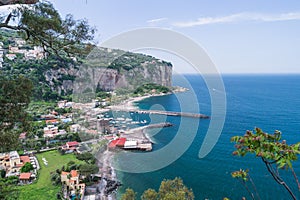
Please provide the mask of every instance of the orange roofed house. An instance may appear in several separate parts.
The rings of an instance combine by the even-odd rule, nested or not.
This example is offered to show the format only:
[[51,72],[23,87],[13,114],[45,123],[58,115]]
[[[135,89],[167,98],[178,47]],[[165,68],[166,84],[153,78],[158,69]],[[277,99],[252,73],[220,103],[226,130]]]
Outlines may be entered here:
[[71,141],[73,142],[68,142],[66,143],[66,147],[69,149],[76,149],[79,145],[80,144],[76,141]]
[[19,177],[20,182],[27,184],[26,183],[30,182],[31,178],[31,175],[33,174],[29,173],[21,173]]
[[72,152],[76,150],[77,147],[79,147],[79,143],[76,141],[70,141],[72,142],[67,142],[66,145],[62,146],[62,149],[68,151]]
[[80,183],[80,178],[79,180],[80,175],[78,171],[76,170],[71,170],[70,172],[66,172],[62,171],[61,176],[61,181],[64,186],[66,186],[67,190],[71,192],[74,191],[79,190],[80,192],[81,200],[83,197],[85,189],[85,185],[84,183]]

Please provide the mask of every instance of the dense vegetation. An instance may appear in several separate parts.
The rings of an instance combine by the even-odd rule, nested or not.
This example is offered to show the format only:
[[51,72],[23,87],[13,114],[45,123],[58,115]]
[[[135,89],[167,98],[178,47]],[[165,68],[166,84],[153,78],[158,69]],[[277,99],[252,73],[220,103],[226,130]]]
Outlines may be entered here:
[[0,152],[4,152],[16,148],[18,143],[18,138],[20,133],[29,129],[29,117],[26,109],[29,103],[32,89],[32,85],[29,79],[19,76],[16,78],[0,76],[0,138]]
[[[75,20],[72,15],[66,15],[65,19],[63,19],[53,5],[48,1],[32,1],[27,6],[21,5],[13,8],[8,15],[0,14],[0,28],[14,30],[23,38],[27,40],[27,43],[42,47],[48,54],[56,55],[58,59],[66,55],[69,56],[73,56],[80,55],[88,50],[90,45],[87,41],[92,41],[96,30],[88,24],[87,20]],[[25,1],[11,1],[12,4],[20,3]],[[14,21],[18,21],[18,23],[10,23]],[[1,2],[0,6],[5,5]]]
[[60,93],[58,89],[63,85],[63,81],[69,80],[72,81],[76,78],[74,77],[76,76],[61,72],[51,79],[46,79],[47,75],[52,76],[48,73],[52,70],[65,69],[67,70],[72,64],[71,60],[69,63],[59,61],[52,56],[50,56],[46,59],[38,60],[26,60],[22,57],[18,57],[14,60],[10,60],[4,57],[4,61],[3,66],[0,73],[0,76],[7,77],[16,77],[22,75],[31,81],[33,85],[33,92],[32,96],[33,100],[37,101],[39,100],[50,101],[64,99],[71,99],[72,90],[61,90]]
[[166,65],[170,67],[172,67],[172,64],[168,62],[154,58],[153,56],[135,53],[129,52],[123,52],[120,56],[116,57],[113,61],[108,67],[109,68],[118,70],[119,72],[123,70],[127,71],[137,68],[135,67],[140,67],[143,63],[147,63],[148,64],[147,67],[152,64],[152,65],[156,65],[157,62],[161,62],[161,63]]
[[[192,200],[194,199],[194,195],[191,189],[187,188],[184,184],[181,178],[176,178],[172,180],[166,180],[162,181],[160,186],[158,192],[153,189],[148,189],[142,194],[141,199],[144,200]],[[136,194],[132,189],[128,188],[124,194],[122,195],[121,200],[133,200],[137,199]]]
[[163,86],[156,84],[152,83],[148,83],[138,87],[138,88],[135,89],[134,94],[138,95],[151,94],[168,93],[172,91],[171,89],[165,86]]
[[[74,60],[67,57],[62,57],[58,60],[56,55],[49,54],[46,59],[25,59],[23,54],[17,54],[17,57],[13,61],[4,56],[3,66],[0,72],[0,76],[7,77],[15,77],[21,75],[32,81],[33,86],[32,99],[35,101],[46,101],[67,100],[71,100],[73,91],[72,89],[76,74],[79,65],[87,61],[80,59],[76,63]],[[99,58],[95,58],[97,67],[101,67],[105,66],[110,69],[114,69],[122,73],[128,73],[129,70],[133,70],[136,68],[140,68],[147,67],[149,72],[155,71],[157,65],[166,65],[172,67],[171,63],[160,60],[148,55],[127,52],[120,50],[113,50],[109,51],[104,48],[99,48],[100,53]],[[14,31],[0,30],[2,35],[1,36],[3,40],[3,47],[7,53],[8,50],[8,46],[16,46],[15,39],[17,38],[22,39]],[[98,85],[96,89],[96,96],[102,99],[110,98],[111,94],[101,89],[101,86]],[[127,81],[133,84],[137,82],[140,83],[146,82],[139,72],[132,72],[134,77]],[[149,84],[144,86],[147,91],[150,86],[164,93],[169,92],[167,88],[160,87]],[[33,49],[33,47],[28,44],[26,44],[19,48],[20,50]],[[112,63],[108,65],[100,62],[106,62],[105,59],[112,60]],[[125,93],[135,92],[124,87]],[[135,93],[141,93],[142,85]],[[92,59],[89,55],[87,59]],[[118,94],[124,94],[118,91]],[[120,88],[121,91],[124,88]]]
[[18,181],[18,177],[16,176],[11,176],[7,178],[1,178],[0,176],[0,199],[3,200],[13,200],[18,198],[19,192],[17,186]]

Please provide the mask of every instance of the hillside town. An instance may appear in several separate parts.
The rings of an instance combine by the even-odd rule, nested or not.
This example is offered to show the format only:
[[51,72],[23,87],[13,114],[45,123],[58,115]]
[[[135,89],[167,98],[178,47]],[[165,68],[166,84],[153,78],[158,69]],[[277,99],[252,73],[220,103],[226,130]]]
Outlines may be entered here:
[[17,58],[17,56],[25,57],[23,58],[26,60],[33,59],[37,59],[39,60],[45,58],[45,53],[42,47],[37,46],[29,47],[26,45],[26,41],[24,39],[15,37],[17,38],[12,38],[8,46],[8,49],[4,48],[4,46],[3,42],[0,41],[0,69],[2,66],[5,58],[12,61]]
[[[59,185],[61,185],[60,195],[67,199],[71,199],[75,197],[80,197],[80,199],[98,199],[102,196],[109,196],[114,195],[117,189],[121,184],[117,179],[115,175],[110,162],[104,163],[107,160],[112,159],[112,156],[119,151],[137,150],[148,151],[152,151],[152,142],[146,137],[143,131],[147,126],[148,122],[143,118],[131,116],[131,118],[125,116],[124,112],[118,113],[122,116],[116,115],[112,117],[109,113],[110,107],[100,107],[97,101],[91,104],[80,104],[63,100],[56,103],[55,110],[50,110],[37,116],[35,123],[39,124],[33,132],[37,132],[42,131],[42,134],[34,135],[28,132],[24,132],[19,135],[19,140],[23,147],[16,151],[6,152],[0,154],[0,169],[5,174],[4,177],[16,177],[18,181],[18,185],[29,185],[38,181],[41,172],[39,172],[41,168],[49,167],[51,161],[47,160],[44,156],[39,156],[49,152],[58,152],[61,156],[74,154],[77,157],[91,155],[89,159],[99,159],[94,156],[100,153],[104,156],[109,156],[92,162],[87,162],[91,168],[94,164],[98,168],[91,173],[83,175],[80,165],[70,165],[62,162],[63,168],[59,169]],[[81,110],[81,115],[75,117],[74,111]],[[30,167],[23,169],[27,162]],[[165,123],[157,127],[166,127]],[[68,167],[64,167],[67,164]]]

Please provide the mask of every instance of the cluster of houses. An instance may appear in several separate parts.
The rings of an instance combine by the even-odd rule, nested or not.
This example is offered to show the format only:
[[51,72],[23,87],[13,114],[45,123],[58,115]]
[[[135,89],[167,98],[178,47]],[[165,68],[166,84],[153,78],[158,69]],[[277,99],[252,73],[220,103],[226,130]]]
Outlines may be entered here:
[[6,48],[5,50],[3,42],[0,42],[0,67],[2,67],[4,56],[8,59],[11,60],[15,60],[13,59],[17,58],[17,54],[22,54],[26,60],[33,59],[42,59],[46,56],[45,55],[43,48],[38,46],[34,46],[33,49],[28,49],[23,47],[26,43],[26,41],[21,38],[10,38],[13,40],[9,46],[7,50]]
[[[43,137],[48,138],[53,138],[57,136],[58,135],[62,135],[67,133],[66,130],[59,130],[57,124],[58,126],[61,122],[64,123],[72,122],[72,118],[70,116],[66,116],[64,115],[58,116],[58,113],[54,111],[52,111],[52,112],[46,115],[42,115],[41,118],[42,119],[46,121],[46,127],[44,127],[43,132],[44,132]],[[59,101],[61,102],[58,102],[58,107],[61,108],[71,108],[72,106],[72,102],[63,101]],[[76,125],[74,129],[72,126],[72,128],[70,127],[72,133],[75,128],[77,133]]]
[[[28,49],[22,49],[22,45],[18,45],[16,46],[10,45],[7,53],[6,56],[8,59],[12,60],[16,58],[16,54],[23,54],[25,59],[27,60],[30,59],[43,59],[44,57],[44,51],[42,47],[34,46],[33,49],[26,50]],[[15,40],[17,39],[19,38],[15,38]]]
[[[42,137],[46,138],[47,140],[47,144],[50,143],[59,141],[60,140],[56,138],[56,136],[63,135],[67,134],[67,130],[59,128],[61,124],[72,122],[72,114],[68,113],[67,113],[63,115],[59,115],[56,111],[52,111],[48,114],[45,114],[40,116],[39,120],[44,121],[45,121],[46,125],[43,129],[43,133]],[[79,143],[75,141],[71,142],[68,142],[60,148],[66,152],[64,153],[70,153],[75,151],[79,152],[83,152],[88,150],[85,150],[90,148],[82,148],[82,145],[79,145]],[[78,124],[71,124],[68,126],[69,132],[74,133],[78,133],[81,128],[82,127]],[[73,102],[63,101],[59,101],[58,104],[57,104],[59,108],[72,108]],[[19,134],[19,139],[22,141],[26,140],[27,133],[26,132]],[[94,134],[98,134],[98,132],[88,132],[93,130],[86,130],[87,133]],[[36,136],[36,139],[38,139],[38,136]]]
[[[32,155],[30,156],[26,155],[20,156],[17,151],[10,151],[12,152],[0,153],[0,170],[5,170],[6,174],[6,177],[13,176],[18,176],[19,178],[20,183],[29,183],[36,178],[37,170],[39,170],[39,164],[36,158]],[[25,173],[21,173],[21,169],[27,162],[32,164],[32,165],[34,169],[30,172]]]

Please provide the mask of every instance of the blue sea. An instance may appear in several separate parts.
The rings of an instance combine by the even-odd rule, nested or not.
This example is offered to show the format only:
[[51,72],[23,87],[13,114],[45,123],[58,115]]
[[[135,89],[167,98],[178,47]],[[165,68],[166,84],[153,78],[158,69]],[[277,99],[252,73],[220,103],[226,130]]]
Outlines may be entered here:
[[[168,117],[164,119],[158,116],[148,116],[148,120],[156,123],[162,120],[174,123],[173,127],[156,130],[149,130],[148,133],[155,143],[153,151],[158,151],[170,143],[181,130],[188,137],[194,135],[189,127],[189,123],[193,126],[197,125],[196,135],[188,149],[178,159],[162,169],[146,173],[133,173],[117,172],[123,184],[119,191],[119,195],[127,188],[135,189],[139,198],[144,190],[151,188],[158,190],[161,181],[165,179],[173,179],[180,176],[186,185],[193,190],[196,200],[208,199],[219,200],[225,197],[232,199],[240,199],[244,196],[248,199],[252,199],[239,181],[232,178],[231,172],[241,169],[250,169],[250,174],[258,190],[261,199],[290,199],[289,195],[282,186],[278,185],[267,171],[261,160],[253,155],[242,157],[231,156],[234,149],[234,143],[229,142],[232,136],[244,134],[246,130],[252,130],[256,127],[262,128],[265,132],[272,133],[276,130],[280,130],[284,139],[290,144],[300,141],[300,75],[223,75],[222,78],[224,83],[225,91],[218,90],[218,88],[210,88],[210,92],[225,92],[226,98],[226,116],[224,126],[216,144],[209,154],[203,158],[198,157],[199,151],[211,121],[206,119],[195,119],[181,120],[181,117]],[[187,105],[187,110],[193,112],[197,106],[202,114],[211,115],[211,95],[203,78],[197,75],[178,76],[178,75],[173,78],[174,85],[188,87],[190,91],[170,95],[150,98],[139,102],[138,106],[142,109],[162,109],[172,111],[181,111],[183,104]],[[291,172],[282,170],[282,176],[295,192],[299,199],[300,195],[295,183]],[[293,162],[296,173],[300,176],[300,161]],[[192,104],[190,100],[195,93],[197,98],[197,104]],[[150,163],[140,163],[140,165],[147,165]],[[186,127],[182,130],[178,127]]]

